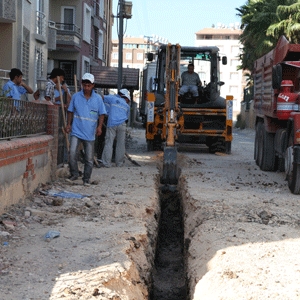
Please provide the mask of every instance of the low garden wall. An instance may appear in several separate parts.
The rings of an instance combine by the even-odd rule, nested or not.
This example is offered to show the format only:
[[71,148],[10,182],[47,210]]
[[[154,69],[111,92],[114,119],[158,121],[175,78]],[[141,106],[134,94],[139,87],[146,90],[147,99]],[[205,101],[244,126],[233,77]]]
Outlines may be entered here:
[[43,104],[36,105],[47,105],[46,132],[43,134],[29,135],[25,137],[18,137],[10,139],[4,139],[0,140],[0,214],[4,213],[6,208],[11,205],[22,201],[43,184],[55,179],[55,175],[57,167],[58,135],[59,113],[59,106]]

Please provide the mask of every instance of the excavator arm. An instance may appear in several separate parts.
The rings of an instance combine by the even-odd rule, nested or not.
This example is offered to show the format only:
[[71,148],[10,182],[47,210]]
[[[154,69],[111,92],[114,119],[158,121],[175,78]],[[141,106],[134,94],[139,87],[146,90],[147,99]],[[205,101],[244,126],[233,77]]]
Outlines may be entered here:
[[168,44],[166,50],[166,89],[164,110],[164,125],[166,128],[166,132],[164,149],[163,164],[162,174],[160,180],[162,184],[176,185],[178,183],[179,171],[177,160],[177,150],[176,139],[177,135],[176,132],[178,124],[177,123],[177,115],[179,111],[178,102],[178,93],[180,78],[180,45],[176,44],[177,45]]

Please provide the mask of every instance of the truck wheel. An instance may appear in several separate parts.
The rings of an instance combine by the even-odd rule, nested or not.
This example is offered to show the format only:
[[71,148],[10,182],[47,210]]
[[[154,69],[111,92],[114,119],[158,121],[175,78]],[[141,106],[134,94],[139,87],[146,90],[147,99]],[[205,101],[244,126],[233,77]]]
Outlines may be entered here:
[[255,136],[254,151],[254,159],[257,165],[258,165],[258,139],[259,134],[258,133],[259,127],[261,126],[261,122],[259,122],[256,124],[255,131]]
[[154,139],[153,148],[153,150],[161,151],[162,149],[162,141],[159,139]]
[[259,168],[262,164],[262,157],[263,139],[263,125],[260,121],[256,126],[255,146],[255,151],[254,149],[255,155],[255,161],[258,167],[259,165]]
[[231,142],[225,142],[225,139],[223,138],[212,138],[212,139],[209,144],[209,152],[212,153],[219,152],[229,154],[231,153]]
[[226,142],[225,143],[225,153],[227,154],[231,154],[231,143],[232,142],[228,141]]
[[264,171],[274,171],[275,167],[275,160],[274,139],[274,134],[270,133],[265,130],[264,126],[262,126],[262,143],[260,143],[261,147],[259,151],[260,153],[261,151],[261,160],[260,169]]
[[293,132],[292,132],[289,137],[289,142],[287,150],[286,148],[285,161],[285,169],[287,176],[288,186],[290,190],[293,194],[300,194],[300,164],[295,162],[294,159],[295,155],[295,151],[299,151],[300,150],[298,147],[296,150],[294,146],[293,148]]
[[277,155],[276,159],[276,163],[278,171],[282,172],[285,171],[285,161],[283,157],[278,157]]
[[147,140],[147,151],[153,151],[154,149],[154,141],[152,140]]

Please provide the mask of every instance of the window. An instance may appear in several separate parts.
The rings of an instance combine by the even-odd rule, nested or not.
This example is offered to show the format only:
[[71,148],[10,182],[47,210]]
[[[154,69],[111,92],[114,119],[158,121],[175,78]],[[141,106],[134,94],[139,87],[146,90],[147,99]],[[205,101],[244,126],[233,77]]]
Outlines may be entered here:
[[37,0],[36,5],[37,3],[36,18],[36,32],[37,34],[45,36],[46,34],[46,16],[44,12],[44,0]]
[[143,60],[144,56],[143,58],[143,53],[137,53],[137,60]]
[[104,4],[104,0],[100,0],[100,16],[102,19],[105,18],[105,13]]
[[217,45],[217,46],[219,49],[219,51],[221,54],[224,53],[224,46],[222,45]]
[[94,1],[94,16],[98,16],[99,18],[100,13],[100,9],[98,1]]
[[63,29],[66,30],[74,30],[73,26],[75,23],[75,7],[69,6],[62,6],[61,9],[61,23],[63,23],[64,24]]
[[238,86],[230,86],[229,89],[229,93],[235,97],[233,98],[237,98],[238,92]]
[[239,64],[239,60],[237,59],[233,59],[232,58],[231,63],[230,65],[233,67],[237,67]]
[[200,72],[198,73],[200,78],[200,79],[203,85],[204,80],[205,82],[206,80],[206,73],[204,72]]
[[238,80],[239,79],[239,75],[238,72],[230,72],[230,79],[233,80]]
[[30,37],[30,31],[24,27],[23,30],[23,34],[22,53],[22,71],[25,79],[27,79],[29,74],[29,55]]
[[220,81],[224,81],[224,77],[223,72],[220,72]]
[[103,59],[103,48],[104,44],[103,37],[103,31],[99,30],[98,41],[98,58]]
[[44,12],[44,6],[45,8],[44,4],[44,0],[38,0],[36,1],[37,7],[37,11]]
[[239,55],[239,46],[231,46],[231,54],[235,55],[235,56]]
[[35,52],[36,71],[36,79],[38,79],[43,78],[44,72],[44,54],[42,48],[36,47]]
[[66,81],[68,85],[74,85],[74,74],[76,74],[76,61],[60,61],[59,63],[59,67],[65,71],[65,81]]
[[83,74],[82,75],[85,73],[89,73],[90,71],[90,59],[88,57],[84,56],[82,56],[82,64],[83,68],[82,70]]
[[117,60],[118,58],[118,52],[113,52],[113,56],[112,54],[114,60]]
[[131,60],[132,58],[132,53],[126,53],[126,60]]
[[91,8],[85,3],[84,2],[83,20],[83,40],[88,43],[90,43],[91,37]]

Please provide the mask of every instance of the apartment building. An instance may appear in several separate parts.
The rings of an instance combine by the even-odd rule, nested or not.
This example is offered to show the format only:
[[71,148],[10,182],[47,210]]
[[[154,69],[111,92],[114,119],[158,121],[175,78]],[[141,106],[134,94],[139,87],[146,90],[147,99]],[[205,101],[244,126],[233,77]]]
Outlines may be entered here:
[[48,17],[47,13],[49,5],[49,0],[12,0],[8,1],[4,0],[0,0],[0,39],[2,42],[0,58],[0,65],[2,81],[8,79],[8,71],[12,68],[18,68],[22,70],[26,83],[36,89],[38,80],[46,78],[47,70],[47,33]]
[[0,0],[0,36],[2,43],[0,59],[0,76],[7,80],[8,70],[14,67],[21,69],[28,84],[35,89],[40,82],[46,81],[48,75],[54,67],[60,67],[66,71],[66,81],[70,86],[74,86],[74,75],[81,77],[85,72],[89,72],[92,66],[98,68],[109,65],[111,52],[111,35],[113,19],[112,14],[112,0],[6,0]]
[[[155,54],[160,44],[164,43],[168,43],[168,40],[157,36],[151,37],[131,37],[125,36],[123,39],[122,64],[123,68],[128,68],[136,69],[140,70],[140,74],[142,77],[142,72],[145,65],[147,61],[147,53],[151,53]],[[112,46],[111,67],[118,67],[119,49],[119,40],[112,40]],[[138,104],[139,100],[139,90],[134,91],[134,99]]]
[[[217,46],[220,50],[220,56],[227,56],[227,65],[220,65],[220,80],[226,83],[221,88],[221,96],[226,97],[226,95],[233,95],[234,99],[233,104],[233,115],[235,119],[240,110],[240,104],[243,99],[243,90],[245,86],[245,78],[242,70],[237,70],[237,68],[240,63],[239,56],[241,45],[239,42],[239,37],[242,31],[238,28],[238,24],[231,25],[227,27],[221,25],[211,28],[205,28],[195,33],[195,46]],[[202,81],[207,81],[205,70],[201,70],[201,67],[195,65],[195,70],[199,75]]]
[[49,25],[56,28],[56,48],[48,50],[48,71],[55,67],[59,67],[65,70],[66,74],[66,80],[69,85],[74,85],[74,73],[80,78],[86,72],[90,72],[92,67],[97,69],[109,65],[111,52],[111,34],[113,21],[112,14],[112,0],[51,0],[49,11]]
[[[147,60],[146,54],[150,52],[155,53],[159,44],[158,43],[153,43],[151,38],[150,40],[146,37],[126,37],[126,35],[123,39],[123,68],[133,68],[142,70]],[[119,40],[112,40],[112,48],[111,67],[118,67],[119,44]]]

